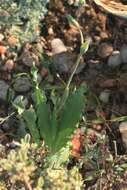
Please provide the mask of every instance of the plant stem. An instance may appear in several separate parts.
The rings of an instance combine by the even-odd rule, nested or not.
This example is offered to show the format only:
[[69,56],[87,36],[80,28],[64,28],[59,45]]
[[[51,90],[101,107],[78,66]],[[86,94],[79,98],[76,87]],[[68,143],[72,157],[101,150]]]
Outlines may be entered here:
[[81,40],[81,46],[83,44],[84,40],[83,34],[80,28],[79,27],[79,31]]
[[71,74],[71,76],[70,76],[66,87],[62,98],[62,102],[58,112],[62,109],[65,104],[67,99],[69,95],[69,91],[70,85],[72,81],[74,74],[75,74],[78,67],[80,63],[80,60],[82,56],[82,54],[79,54],[73,71]]
[[79,54],[74,68],[73,72],[72,72],[67,84],[67,85],[65,90],[69,90],[70,84],[73,78],[74,74],[75,74],[78,67],[80,63],[80,60],[82,56],[83,55]]

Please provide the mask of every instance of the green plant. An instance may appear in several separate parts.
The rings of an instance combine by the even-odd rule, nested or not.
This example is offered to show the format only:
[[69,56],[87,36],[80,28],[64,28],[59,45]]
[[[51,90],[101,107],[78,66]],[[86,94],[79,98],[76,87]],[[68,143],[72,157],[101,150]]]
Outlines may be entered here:
[[86,96],[83,94],[85,94],[87,90],[86,86],[82,86],[77,89],[75,88],[74,90],[70,91],[70,84],[80,62],[80,60],[83,54],[87,51],[89,46],[89,42],[84,42],[83,36],[79,25],[75,19],[69,15],[69,19],[71,23],[75,25],[79,29],[81,36],[81,40],[82,44],[80,49],[80,53],[77,59],[74,70],[70,76],[62,97],[60,98],[59,96],[55,98],[55,102],[51,102],[53,103],[53,108],[51,108],[51,104],[47,103],[47,98],[45,95],[44,91],[42,91],[39,87],[39,85],[37,79],[37,70],[35,66],[33,66],[31,73],[32,75],[34,91],[35,103],[35,107],[31,106],[29,109],[24,111],[22,115],[28,127],[33,138],[37,144],[40,144],[40,139],[44,139],[45,143],[48,147],[51,153],[53,154],[57,152],[62,148],[65,147],[70,138],[74,131],[76,126],[79,122],[80,121],[83,108],[85,108],[86,100]]
[[69,94],[64,102],[62,109],[58,109],[60,108],[62,103],[60,98],[56,98],[56,102],[51,110],[51,105],[47,103],[47,100],[45,95],[43,91],[39,88],[37,80],[37,71],[35,67],[34,66],[32,71],[33,79],[33,83],[35,91],[35,107],[31,107],[23,112],[23,117],[27,124],[35,142],[39,144],[41,139],[43,138],[46,144],[52,153],[55,153],[65,146],[69,140],[75,129],[76,124],[80,121],[82,111],[86,103],[86,98],[84,94],[87,90],[88,89],[84,86],[83,86],[69,93]]

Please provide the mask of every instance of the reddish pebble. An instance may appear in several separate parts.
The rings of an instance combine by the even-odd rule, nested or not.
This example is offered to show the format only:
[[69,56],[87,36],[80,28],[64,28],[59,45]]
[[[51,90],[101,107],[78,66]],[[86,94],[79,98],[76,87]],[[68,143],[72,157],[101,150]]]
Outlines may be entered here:
[[103,129],[103,125],[101,124],[94,124],[93,123],[92,128],[98,130],[96,131],[101,131]]
[[10,36],[8,39],[8,44],[11,46],[16,46],[19,42],[18,38],[17,38],[14,36]]
[[7,52],[7,48],[6,47],[1,45],[0,48],[0,55],[3,55]]
[[109,79],[105,80],[102,84],[101,82],[100,87],[105,88],[109,88],[116,87],[117,83],[116,79]]
[[48,69],[47,69],[44,67],[43,67],[40,72],[40,73],[42,77],[46,77],[48,74]]
[[7,60],[4,66],[4,70],[9,70],[9,71],[13,69],[14,69],[15,65],[16,64],[12,61],[14,60],[8,59],[10,60]]

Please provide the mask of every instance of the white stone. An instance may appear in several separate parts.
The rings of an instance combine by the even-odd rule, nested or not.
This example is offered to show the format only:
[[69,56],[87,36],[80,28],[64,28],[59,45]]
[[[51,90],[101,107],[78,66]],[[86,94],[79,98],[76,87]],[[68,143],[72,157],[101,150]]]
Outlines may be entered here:
[[51,43],[52,53],[53,55],[58,54],[64,52],[68,51],[67,50],[67,49],[62,40],[58,38],[56,38],[52,40]]
[[110,92],[109,90],[105,90],[101,92],[99,98],[103,103],[108,103],[109,102]]
[[121,56],[119,51],[114,51],[110,57],[108,59],[108,66],[114,68],[121,65],[122,63],[122,61]]

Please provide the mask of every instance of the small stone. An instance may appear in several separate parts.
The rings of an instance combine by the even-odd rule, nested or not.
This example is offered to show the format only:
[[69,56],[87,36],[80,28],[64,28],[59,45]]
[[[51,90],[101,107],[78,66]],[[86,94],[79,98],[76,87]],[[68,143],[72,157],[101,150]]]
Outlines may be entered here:
[[19,41],[17,37],[13,36],[9,36],[8,40],[8,44],[11,46],[15,46],[18,45]]
[[102,31],[101,33],[100,31],[100,35],[101,39],[108,39],[109,36],[108,35],[106,32]]
[[[52,58],[52,60],[56,70],[59,72],[57,73],[71,73],[73,70],[74,69],[77,58],[77,56],[76,55],[69,52],[62,52],[62,53],[54,55]],[[81,63],[77,69],[76,74],[78,74],[83,70],[86,65],[86,64],[82,59]]]
[[123,45],[120,50],[120,52],[121,58],[123,63],[127,63],[127,45]]
[[62,52],[66,52],[67,50],[67,49],[62,40],[58,38],[56,38],[51,41],[51,46],[53,55],[58,54]]
[[28,101],[27,97],[21,96],[23,95],[19,95],[14,99],[13,103],[17,105],[21,103],[22,103],[23,107],[26,107],[28,105]]
[[71,55],[66,52],[62,52],[62,53],[57,54],[52,57],[52,60],[56,70],[60,73],[68,73],[71,66],[72,67],[74,63],[74,62],[73,58],[69,56]]
[[114,68],[119,66],[123,63],[122,62],[121,56],[119,51],[114,51],[112,55],[109,57],[108,61],[107,65],[108,63],[108,66]]
[[10,130],[11,126],[9,123],[10,122],[4,122],[2,126],[2,128],[4,132],[8,132]]
[[119,130],[121,134],[122,140],[124,144],[126,151],[127,153],[127,122],[122,122],[119,127]]
[[101,40],[100,36],[95,35],[94,37],[93,37],[96,42],[96,44],[99,44]]
[[51,26],[48,30],[48,34],[51,35],[55,34],[54,33],[53,28]]
[[111,44],[105,43],[103,43],[99,45],[98,54],[101,58],[105,58],[111,55],[113,51],[113,46]]
[[39,64],[39,60],[37,56],[35,54],[28,52],[24,52],[21,57],[21,59],[24,64],[25,65],[29,67],[32,67],[34,62],[35,62],[37,66]]
[[0,42],[2,42],[4,38],[4,35],[0,33]]
[[5,70],[12,71],[10,70],[14,69],[15,65],[14,61],[10,59],[8,60],[7,60],[4,66],[4,70],[7,71]]
[[49,72],[47,68],[43,67],[42,68],[40,71],[40,74],[44,79],[47,75],[48,77]]
[[2,129],[0,129],[0,134],[3,134],[4,133]]
[[100,87],[105,88],[112,88],[117,86],[117,80],[115,79],[107,79],[102,83],[100,83]]
[[16,92],[27,92],[31,89],[31,85],[30,80],[29,78],[25,76],[20,76],[22,77],[19,77],[15,79],[13,87]]
[[109,90],[104,90],[104,91],[100,93],[99,99],[104,103],[108,103],[109,102],[110,92]]
[[7,100],[7,96],[9,88],[9,86],[5,81],[1,80],[0,81],[0,99],[4,101],[5,101]]
[[3,55],[7,53],[7,47],[6,47],[2,45],[0,45],[0,55]]

